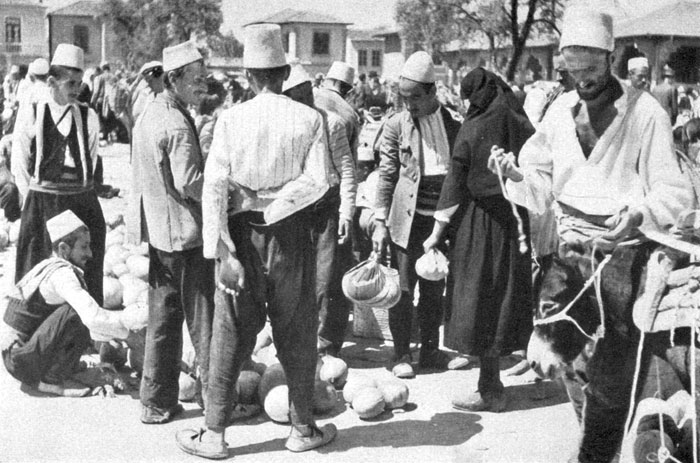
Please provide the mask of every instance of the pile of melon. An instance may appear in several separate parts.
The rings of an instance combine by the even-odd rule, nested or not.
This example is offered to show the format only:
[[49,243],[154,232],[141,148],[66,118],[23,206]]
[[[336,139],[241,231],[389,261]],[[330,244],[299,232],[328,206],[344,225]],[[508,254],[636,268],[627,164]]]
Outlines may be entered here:
[[103,287],[104,305],[106,309],[115,310],[123,308],[132,320],[129,326],[143,328],[147,325],[148,302],[148,270],[149,266],[148,251],[148,244],[134,245],[128,244],[125,239],[126,229],[121,215],[106,221],[108,229],[105,246]]
[[4,250],[11,244],[16,243],[18,238],[21,222],[19,219],[14,222],[10,222],[5,219],[0,213],[0,251]]
[[343,397],[361,419],[371,419],[376,417],[386,410],[390,410],[404,407],[408,401],[409,392],[408,388],[404,382],[397,378],[393,377],[376,380],[368,376],[360,374],[355,374],[348,379],[343,391]]

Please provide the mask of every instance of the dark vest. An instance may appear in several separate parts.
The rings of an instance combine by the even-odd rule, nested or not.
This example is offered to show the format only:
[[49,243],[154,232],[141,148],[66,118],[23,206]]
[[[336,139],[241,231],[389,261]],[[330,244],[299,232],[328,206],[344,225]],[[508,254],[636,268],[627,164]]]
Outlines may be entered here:
[[[20,333],[23,339],[21,340],[26,342],[43,322],[58,308],[63,304],[51,305],[44,300],[37,284],[37,289],[27,300],[23,300],[11,295],[7,297],[8,302],[5,314],[3,319],[5,323]],[[85,283],[81,275],[73,269],[81,284],[85,288]],[[51,274],[38,276],[43,280]]]
[[[88,130],[87,124],[88,107],[84,105],[78,105],[80,116],[83,122],[82,134],[78,134],[76,123],[72,119],[70,133],[66,137],[60,133],[52,118],[50,110],[45,109],[42,124],[42,128],[44,136],[44,145],[38,172],[36,168],[36,138],[32,139],[28,166],[28,170],[32,176],[37,179],[40,186],[59,189],[63,187],[69,188],[84,185],[84,170],[87,172],[88,180],[87,184],[92,186],[92,160],[89,153]],[[83,169],[79,145],[78,136],[82,136],[86,154],[86,169]],[[70,148],[70,153],[75,167],[69,167],[65,165],[66,148]],[[71,110],[64,116],[73,118]]]

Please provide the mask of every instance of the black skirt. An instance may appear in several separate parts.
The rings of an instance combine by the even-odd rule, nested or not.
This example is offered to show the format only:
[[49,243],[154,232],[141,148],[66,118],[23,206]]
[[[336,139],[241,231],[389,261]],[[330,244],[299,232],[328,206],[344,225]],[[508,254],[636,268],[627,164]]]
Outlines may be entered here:
[[[522,255],[519,251],[517,224],[508,202],[501,195],[472,200],[466,207],[454,240],[450,258],[451,290],[450,312],[445,331],[445,346],[468,355],[491,356],[505,355],[516,350],[525,349],[532,329],[532,297],[530,252]],[[527,212],[520,207],[519,213],[527,225]]]
[[52,250],[50,239],[46,226],[48,220],[66,210],[70,210],[85,223],[90,232],[91,242],[92,259],[87,263],[85,270],[85,280],[90,294],[101,306],[103,302],[103,265],[105,250],[106,225],[99,201],[94,190],[76,194],[64,195],[58,195],[30,190],[25,201],[22,213],[16,256],[15,282],[17,282],[36,265],[43,260],[51,256]]

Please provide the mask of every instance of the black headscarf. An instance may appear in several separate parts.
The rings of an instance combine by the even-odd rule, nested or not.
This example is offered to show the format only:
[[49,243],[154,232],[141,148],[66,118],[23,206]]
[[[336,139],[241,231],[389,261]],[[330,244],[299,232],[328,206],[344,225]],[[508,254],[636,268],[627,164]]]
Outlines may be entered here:
[[461,98],[470,100],[470,105],[466,115],[466,119],[471,119],[485,112],[494,101],[500,96],[509,107],[514,111],[520,113],[525,117],[525,113],[511,89],[502,79],[495,74],[482,68],[476,68],[467,74],[463,79],[461,83]]

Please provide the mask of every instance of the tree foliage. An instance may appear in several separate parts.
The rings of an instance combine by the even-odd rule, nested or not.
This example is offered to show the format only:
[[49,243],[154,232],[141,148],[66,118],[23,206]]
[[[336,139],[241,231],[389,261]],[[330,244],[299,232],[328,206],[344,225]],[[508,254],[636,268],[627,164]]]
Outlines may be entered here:
[[559,33],[557,25],[562,13],[564,0],[400,0],[396,7],[396,19],[408,42],[430,51],[438,55],[451,40],[459,39],[464,43],[474,43],[485,39],[491,52],[491,65],[495,67],[495,49],[507,46],[510,50],[510,58],[504,70],[507,78],[513,79],[528,40],[535,34]]
[[221,0],[105,0],[104,18],[114,31],[116,38],[116,45],[128,66],[135,67],[146,61],[161,58],[163,48],[191,39],[208,44],[213,43],[221,50],[231,49],[236,37],[230,36],[224,37],[218,32],[223,20],[221,9]]

